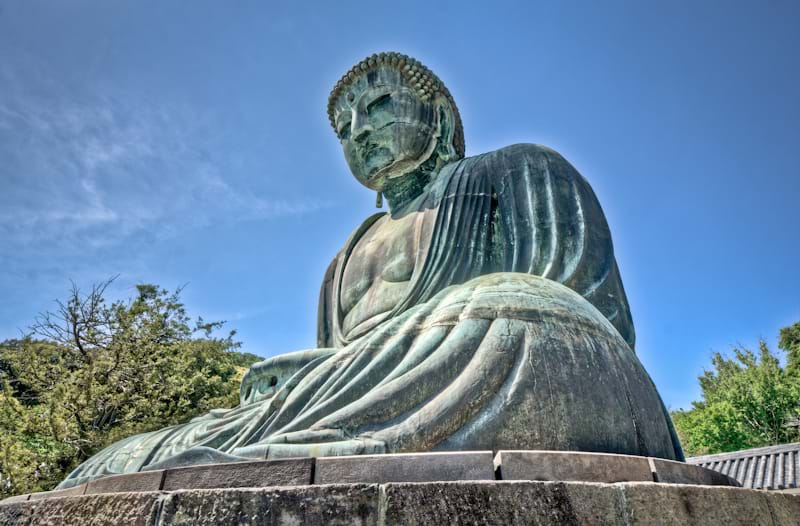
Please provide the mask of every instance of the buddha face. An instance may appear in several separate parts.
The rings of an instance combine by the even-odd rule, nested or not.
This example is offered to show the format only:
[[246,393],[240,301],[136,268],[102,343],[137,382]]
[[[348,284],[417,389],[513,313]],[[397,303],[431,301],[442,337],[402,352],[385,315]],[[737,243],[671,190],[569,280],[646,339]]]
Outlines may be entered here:
[[399,72],[391,68],[379,68],[356,79],[344,90],[337,103],[334,115],[336,130],[341,142],[347,162],[354,176],[364,185],[373,190],[382,191],[388,180],[401,176],[413,170],[428,158],[436,145],[437,129],[436,111],[432,102],[422,102],[415,92],[409,88]]

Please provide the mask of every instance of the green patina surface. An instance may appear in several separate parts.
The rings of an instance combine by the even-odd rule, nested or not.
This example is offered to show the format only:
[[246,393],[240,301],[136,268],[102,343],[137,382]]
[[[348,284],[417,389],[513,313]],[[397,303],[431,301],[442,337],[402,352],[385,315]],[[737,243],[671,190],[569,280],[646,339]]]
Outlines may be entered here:
[[126,439],[93,456],[60,485],[67,488],[104,475],[209,461],[441,450],[549,449],[624,453],[682,460],[682,452],[658,393],[633,351],[634,330],[605,217],[588,183],[557,153],[540,145],[520,144],[465,159],[462,124],[453,99],[441,81],[418,61],[393,53],[369,56],[345,75],[333,91],[327,108],[352,173],[364,186],[385,196],[390,211],[372,216],[357,228],[331,263],[321,286],[317,348],[274,357],[253,366],[241,383],[241,404],[234,409],[213,411],[186,424]]

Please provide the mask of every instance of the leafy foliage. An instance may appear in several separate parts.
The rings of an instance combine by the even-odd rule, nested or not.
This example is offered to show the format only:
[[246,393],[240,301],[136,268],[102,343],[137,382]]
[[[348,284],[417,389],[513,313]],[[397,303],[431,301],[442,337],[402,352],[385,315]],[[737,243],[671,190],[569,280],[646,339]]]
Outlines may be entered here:
[[760,341],[758,352],[735,347],[731,358],[716,352],[712,357],[711,370],[706,370],[699,378],[703,400],[693,402],[691,410],[678,410],[671,414],[686,453],[690,455],[709,454],[784,443],[799,440],[798,419],[800,412],[800,322],[781,330],[779,349],[787,354],[786,367],[781,365],[780,354],[773,354],[764,341]]
[[39,315],[26,338],[0,342],[0,496],[51,489],[78,464],[103,447],[123,437],[185,421],[216,407],[231,407],[237,404],[239,381],[248,366],[259,359],[256,355],[235,353],[239,346],[232,331],[224,337],[213,336],[224,322],[191,322],[180,299],[180,290],[171,293],[154,285],[138,285],[136,297],[108,304],[104,296],[110,280],[94,287],[85,296],[74,285],[67,300],[59,303],[57,310]]
[[800,375],[800,321],[791,326],[781,329],[780,334],[779,347],[787,353],[787,370],[794,375]]

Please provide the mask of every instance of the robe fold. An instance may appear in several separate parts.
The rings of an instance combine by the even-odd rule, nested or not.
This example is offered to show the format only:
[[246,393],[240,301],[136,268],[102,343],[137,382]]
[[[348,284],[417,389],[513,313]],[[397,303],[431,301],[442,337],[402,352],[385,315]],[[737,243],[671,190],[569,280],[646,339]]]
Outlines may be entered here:
[[[557,152],[539,145],[517,144],[489,153],[464,159],[445,167],[429,189],[423,220],[433,223],[429,238],[422,240],[410,286],[405,298],[382,319],[390,318],[414,305],[426,301],[447,286],[493,272],[520,272],[544,277],[561,283],[579,293],[609,319],[632,349],[635,341],[633,322],[614,256],[610,231],[598,201],[586,180]],[[320,300],[318,347],[344,346],[359,335],[343,335],[339,326],[342,317],[338,309],[338,283],[351,250],[359,238],[382,214],[375,214],[366,220],[353,234],[326,273]]]
[[198,454],[221,461],[245,458],[270,458],[443,450],[549,449],[621,453],[683,460],[683,453],[667,413],[653,383],[633,352],[634,330],[605,218],[589,184],[558,153],[537,145],[516,145],[446,165],[426,190],[414,269],[406,293],[394,308],[344,330],[340,296],[344,269],[357,242],[382,215],[371,216],[355,231],[327,270],[320,293],[317,349],[279,356],[254,365],[242,381],[240,407],[216,411],[185,424],[132,437],[106,448],[77,468],[60,487],[68,487],[103,475],[195,463]]

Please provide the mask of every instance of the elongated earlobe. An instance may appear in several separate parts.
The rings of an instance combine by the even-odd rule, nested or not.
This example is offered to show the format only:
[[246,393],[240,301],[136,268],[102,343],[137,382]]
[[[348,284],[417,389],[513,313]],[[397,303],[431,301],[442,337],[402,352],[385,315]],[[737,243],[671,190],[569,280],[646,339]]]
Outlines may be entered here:
[[438,128],[438,136],[439,144],[437,149],[439,159],[444,162],[448,162],[460,158],[453,144],[454,134],[454,130],[453,123],[455,119],[452,108],[448,100],[444,96],[437,97]]
[[377,193],[376,200],[376,208],[380,208],[379,209],[383,207],[383,197],[382,192],[378,191]]

